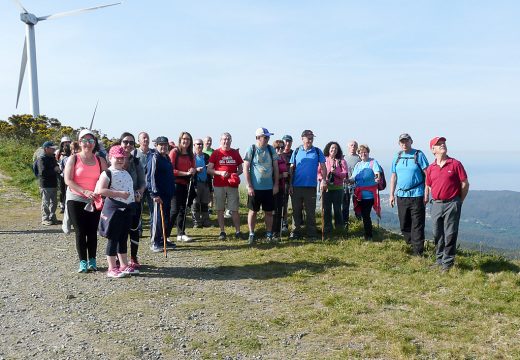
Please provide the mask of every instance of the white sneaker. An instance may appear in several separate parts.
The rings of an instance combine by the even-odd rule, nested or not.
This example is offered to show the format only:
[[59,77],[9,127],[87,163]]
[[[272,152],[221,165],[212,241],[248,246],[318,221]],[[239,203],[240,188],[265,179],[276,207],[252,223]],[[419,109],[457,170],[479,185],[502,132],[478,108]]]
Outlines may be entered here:
[[192,238],[187,235],[178,235],[177,237],[177,241],[190,242],[194,241],[193,240]]

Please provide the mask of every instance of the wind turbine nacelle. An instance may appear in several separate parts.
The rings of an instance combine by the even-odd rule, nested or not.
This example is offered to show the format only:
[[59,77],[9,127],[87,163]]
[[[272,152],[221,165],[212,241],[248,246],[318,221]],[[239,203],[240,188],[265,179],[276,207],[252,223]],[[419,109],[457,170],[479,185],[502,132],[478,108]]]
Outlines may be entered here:
[[28,13],[21,13],[20,16],[21,21],[27,24],[31,25],[35,25],[38,23],[38,19],[35,15]]

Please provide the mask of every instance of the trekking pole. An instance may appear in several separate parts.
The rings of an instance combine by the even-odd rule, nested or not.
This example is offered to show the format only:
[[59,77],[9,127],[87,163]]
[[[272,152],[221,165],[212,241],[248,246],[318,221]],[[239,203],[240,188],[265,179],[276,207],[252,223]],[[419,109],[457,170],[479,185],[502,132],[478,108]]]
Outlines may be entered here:
[[320,194],[321,192],[320,199],[321,210],[322,230],[322,241],[324,241],[324,206],[323,207],[324,202],[323,198],[324,194],[324,192],[320,185]]
[[193,175],[191,175],[188,187],[187,199],[186,200],[185,209],[183,217],[183,228],[182,230],[184,235],[185,232],[186,224],[186,217],[188,209],[188,205],[191,192],[192,185],[193,181]]
[[164,218],[163,208],[163,204],[161,202],[160,205],[160,210],[162,226],[163,240],[163,242],[164,256],[167,257],[166,240],[166,232]]
[[280,210],[280,229],[279,227],[280,233],[280,241],[281,241],[283,237],[282,232],[284,216],[285,195],[285,185],[284,187],[284,191],[282,195],[282,206]]

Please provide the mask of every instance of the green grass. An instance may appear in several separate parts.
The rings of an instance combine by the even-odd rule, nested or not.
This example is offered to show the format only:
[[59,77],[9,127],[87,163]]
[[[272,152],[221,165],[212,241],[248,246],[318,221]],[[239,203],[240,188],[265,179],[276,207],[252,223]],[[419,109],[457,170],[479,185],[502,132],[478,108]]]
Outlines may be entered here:
[[32,146],[10,139],[0,138],[0,171],[9,177],[7,183],[18,188],[28,195],[37,198],[39,193],[38,182],[32,170],[32,160],[33,154],[36,149]]

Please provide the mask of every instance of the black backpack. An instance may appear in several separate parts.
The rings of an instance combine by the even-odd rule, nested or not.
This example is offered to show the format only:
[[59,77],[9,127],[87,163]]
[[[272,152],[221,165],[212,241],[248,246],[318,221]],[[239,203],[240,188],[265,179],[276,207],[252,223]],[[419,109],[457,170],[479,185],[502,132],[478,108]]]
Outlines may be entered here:
[[[385,189],[387,185],[385,176],[383,168],[379,164],[380,172],[380,179],[378,184],[378,190],[381,191]],[[371,160],[370,163],[370,168],[373,169],[373,166],[374,160]]]
[[[421,154],[421,150],[416,150],[413,157],[415,163],[421,172],[423,178],[422,181],[415,185],[409,188],[405,189],[398,189],[406,192],[416,188],[424,184],[425,180],[425,174],[418,162],[418,156],[420,152]],[[405,153],[402,149],[398,154],[395,164],[396,165],[398,164],[399,160],[404,159],[411,159],[409,158],[404,158],[401,156]]]

